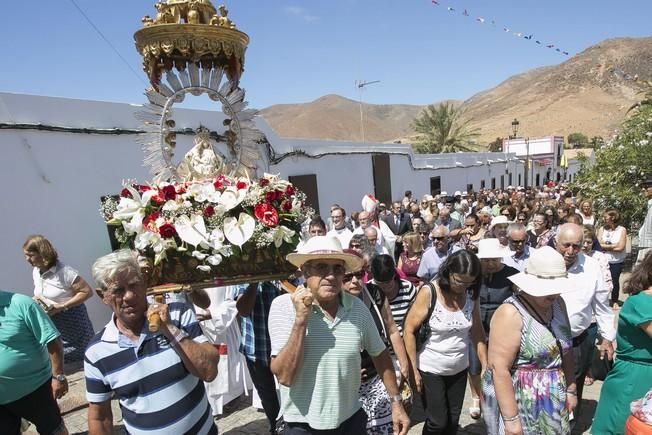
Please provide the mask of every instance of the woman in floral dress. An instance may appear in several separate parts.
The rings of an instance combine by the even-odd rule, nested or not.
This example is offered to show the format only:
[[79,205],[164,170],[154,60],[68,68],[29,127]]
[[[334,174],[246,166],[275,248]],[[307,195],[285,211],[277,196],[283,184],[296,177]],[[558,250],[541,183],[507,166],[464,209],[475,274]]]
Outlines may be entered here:
[[563,292],[571,290],[563,257],[552,248],[546,246],[532,251],[526,271],[508,278],[522,291],[517,295],[509,298],[498,309],[492,318],[488,350],[489,369],[483,375],[483,415],[488,433],[514,435],[555,435],[570,434],[569,411],[573,410],[577,402],[573,370],[572,339],[568,316],[563,301],[559,296]]

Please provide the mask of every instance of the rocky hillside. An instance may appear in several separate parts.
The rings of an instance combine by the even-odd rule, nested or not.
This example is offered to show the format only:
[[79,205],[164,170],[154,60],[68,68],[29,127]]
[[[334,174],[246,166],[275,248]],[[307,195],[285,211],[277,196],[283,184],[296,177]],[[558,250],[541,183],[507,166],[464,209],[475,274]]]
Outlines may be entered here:
[[[639,97],[636,76],[641,80],[652,79],[652,37],[644,38],[623,38],[608,40],[589,48],[559,65],[535,69],[510,78],[494,88],[475,95],[461,104],[467,116],[473,120],[472,125],[481,129],[480,143],[485,144],[495,139],[511,135],[511,120],[518,118],[521,125],[520,134],[530,136],[555,135],[567,135],[573,132],[580,132],[590,136],[610,137],[623,120],[627,110]],[[361,140],[359,102],[334,95],[327,95],[309,103],[277,105],[262,110],[262,114],[280,136],[345,140]],[[412,105],[365,105],[365,139],[371,141],[409,140],[412,133],[410,123],[423,107]]]

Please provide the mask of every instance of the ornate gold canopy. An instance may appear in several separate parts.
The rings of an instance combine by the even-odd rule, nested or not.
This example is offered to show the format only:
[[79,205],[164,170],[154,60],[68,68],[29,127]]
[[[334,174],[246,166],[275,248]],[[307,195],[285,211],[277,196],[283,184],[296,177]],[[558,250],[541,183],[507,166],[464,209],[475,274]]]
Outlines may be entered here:
[[244,69],[245,51],[249,41],[248,35],[236,29],[235,25],[228,17],[228,11],[223,4],[217,10],[209,0],[168,0],[155,3],[157,12],[155,18],[145,16],[142,20],[144,27],[134,34],[136,47],[143,58],[143,67],[153,87],[157,90],[161,81],[162,73],[173,70],[184,71],[191,62],[203,69],[222,68],[230,81],[237,84]]

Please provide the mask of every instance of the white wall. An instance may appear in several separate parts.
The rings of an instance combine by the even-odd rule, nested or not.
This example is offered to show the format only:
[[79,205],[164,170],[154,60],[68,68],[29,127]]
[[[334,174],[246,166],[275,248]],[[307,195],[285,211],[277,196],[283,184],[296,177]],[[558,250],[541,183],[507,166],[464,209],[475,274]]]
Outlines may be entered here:
[[[142,153],[135,134],[113,135],[41,131],[30,129],[0,129],[0,138],[3,156],[0,162],[0,183],[3,187],[4,197],[0,224],[0,289],[32,295],[33,289],[30,267],[23,258],[22,245],[29,234],[41,233],[51,240],[58,250],[62,260],[79,270],[82,276],[93,286],[90,274],[91,265],[96,258],[110,251],[108,232],[98,211],[100,196],[119,193],[123,180],[130,179],[145,182],[152,177],[142,165]],[[405,190],[411,190],[418,197],[430,191],[430,177],[441,176],[441,189],[451,194],[456,190],[464,191],[470,182],[479,191],[481,178],[491,187],[491,177],[496,177],[496,186],[500,188],[500,176],[507,169],[513,173],[513,185],[518,184],[518,173],[522,173],[524,164],[512,155],[500,153],[464,153],[433,155],[414,155],[408,145],[327,141],[306,139],[287,139],[276,136],[262,118],[256,124],[265,134],[277,156],[299,149],[318,158],[288,157],[268,167],[267,155],[260,164],[260,170],[279,174],[284,178],[295,175],[316,174],[321,212],[327,217],[330,204],[339,203],[349,212],[361,209],[360,201],[364,194],[374,192],[372,160],[372,153],[386,153],[390,155],[390,171],[393,199],[401,199]],[[108,129],[140,129],[140,123],[134,117],[137,105],[0,93],[0,123]],[[210,127],[221,124],[221,115],[214,111],[174,110],[178,128],[196,128],[199,122]],[[110,313],[94,295],[88,306],[95,328],[99,328],[108,320]],[[179,148],[190,145],[191,136],[178,136]]]

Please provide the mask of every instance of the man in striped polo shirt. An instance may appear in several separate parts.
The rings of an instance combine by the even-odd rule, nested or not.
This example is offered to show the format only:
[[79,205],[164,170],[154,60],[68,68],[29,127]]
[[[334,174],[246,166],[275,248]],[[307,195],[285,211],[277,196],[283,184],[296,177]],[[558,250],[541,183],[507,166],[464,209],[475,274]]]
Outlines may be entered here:
[[[86,351],[84,367],[86,379],[87,399],[89,403],[88,424],[90,434],[113,434],[113,421],[111,399],[114,393],[118,397],[126,430],[131,434],[217,434],[206,395],[203,381],[211,382],[217,375],[218,353],[202,334],[194,313],[188,305],[178,302],[148,305],[146,298],[146,286],[137,261],[129,250],[120,250],[100,258],[93,265],[93,278],[99,287],[96,291],[101,300],[114,311],[110,321],[91,341]],[[161,324],[158,332],[149,332],[147,319],[153,314],[160,315]]]
[[310,239],[299,252],[288,255],[288,260],[301,269],[306,280],[306,287],[300,287],[293,293],[280,296],[273,301],[269,316],[269,326],[271,342],[271,369],[281,385],[281,413],[287,425],[285,435],[326,433],[347,435],[366,433],[367,416],[362,408],[359,396],[361,359],[360,351],[365,350],[371,355],[375,367],[382,378],[391,402],[394,433],[404,435],[409,428],[409,419],[403,408],[391,360],[368,309],[362,301],[342,291],[344,273],[361,269],[362,262],[359,257],[343,252],[338,239],[327,236],[318,236]]

